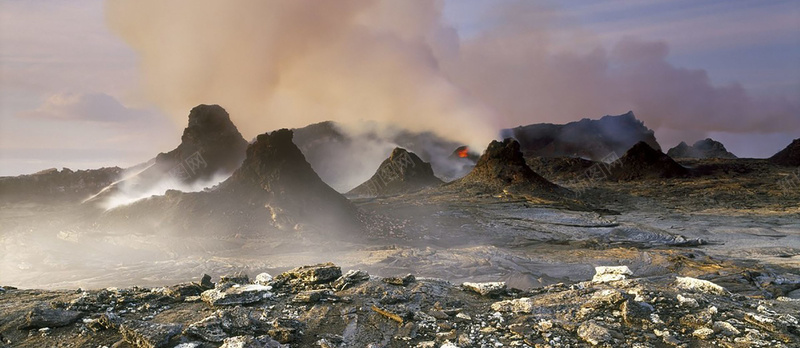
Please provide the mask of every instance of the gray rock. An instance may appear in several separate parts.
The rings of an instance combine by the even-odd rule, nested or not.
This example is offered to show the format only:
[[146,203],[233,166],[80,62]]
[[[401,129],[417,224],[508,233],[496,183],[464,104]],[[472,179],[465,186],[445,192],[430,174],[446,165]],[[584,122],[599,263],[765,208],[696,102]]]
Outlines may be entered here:
[[215,287],[215,285],[211,280],[211,276],[207,275],[209,274],[204,274],[199,285],[205,289],[211,289]]
[[178,324],[165,324],[140,321],[127,321],[119,326],[119,330],[122,335],[124,340],[131,345],[138,348],[159,348],[168,346],[170,340],[181,332],[182,325]]
[[305,291],[298,294],[293,298],[292,302],[299,303],[314,303],[318,302],[322,299],[331,295],[331,292],[328,290],[313,290],[309,291]]
[[247,335],[242,336],[238,336],[225,339],[223,345],[219,348],[279,348],[284,346],[267,336],[254,337]]
[[269,285],[270,282],[272,282],[273,278],[269,273],[264,272],[257,275],[254,281],[255,284],[264,285],[264,286]]
[[279,318],[273,322],[273,328],[268,331],[269,336],[270,336],[277,341],[284,344],[293,342],[300,338],[304,324],[296,319]]
[[595,269],[595,274],[592,280],[594,282],[601,283],[613,281],[624,280],[629,276],[633,275],[632,271],[626,266],[596,266]]
[[577,332],[578,336],[590,344],[595,345],[606,343],[612,340],[612,336],[610,331],[606,328],[600,325],[593,321],[589,321],[582,324],[578,327]]
[[497,296],[506,292],[506,282],[486,282],[480,283],[466,282],[462,284],[463,288],[470,291],[475,292],[483,296],[488,297]]
[[324,263],[311,266],[302,266],[283,273],[276,277],[276,280],[297,280],[303,283],[310,284],[319,284],[331,282],[342,276],[341,268],[331,263]]
[[644,325],[648,323],[650,318],[650,313],[652,312],[650,308],[635,301],[628,298],[622,305],[620,309],[624,322],[629,325]]
[[272,296],[271,287],[253,284],[243,285],[236,284],[224,290],[218,289],[213,289],[205,291],[201,294],[201,299],[205,302],[212,306],[220,306],[237,305],[253,303],[261,301]]
[[416,278],[411,274],[407,274],[406,276],[402,277],[391,277],[383,278],[382,281],[388,284],[404,286],[406,286],[416,281]]
[[695,292],[706,293],[720,295],[724,295],[728,294],[727,290],[720,286],[712,282],[704,280],[694,278],[690,277],[677,277],[675,283],[676,287],[683,290]]
[[719,333],[726,336],[738,336],[741,332],[731,324],[727,322],[723,321],[718,321],[713,323],[713,329],[715,333]]
[[520,298],[518,299],[506,300],[493,303],[491,306],[492,310],[501,312],[524,313],[532,313],[534,305],[531,298]]
[[217,311],[214,315],[208,317],[202,320],[191,324],[184,330],[184,334],[190,336],[199,338],[205,341],[218,343],[223,342],[225,338],[232,336],[245,335],[262,335],[267,333],[270,328],[269,324],[261,318],[261,312],[239,307]]
[[221,276],[220,281],[217,285],[217,287],[234,284],[244,285],[249,283],[249,277],[245,273],[239,272],[235,273]]
[[35,308],[26,315],[25,324],[19,328],[24,330],[33,329],[37,329],[47,327],[61,327],[69,325],[75,322],[81,317],[81,312],[46,308]]
[[351,270],[333,282],[332,286],[335,290],[340,291],[344,290],[349,287],[368,280],[371,278],[368,273],[364,271],[358,270]]
[[692,332],[692,336],[693,336],[702,340],[706,340],[710,338],[714,335],[714,330],[709,328],[700,328]]

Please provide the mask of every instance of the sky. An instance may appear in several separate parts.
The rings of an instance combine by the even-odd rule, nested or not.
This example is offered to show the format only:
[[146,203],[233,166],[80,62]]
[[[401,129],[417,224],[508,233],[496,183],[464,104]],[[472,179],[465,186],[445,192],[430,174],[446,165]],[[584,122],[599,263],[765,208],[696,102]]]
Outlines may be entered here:
[[710,136],[741,157],[768,157],[800,136],[800,11],[799,1],[631,1],[416,1],[372,3],[368,0],[350,0],[327,4],[310,1],[279,2],[243,0],[232,6],[230,2],[194,1],[190,7],[179,1],[40,1],[0,0],[0,175],[19,175],[53,167],[78,169],[134,165],[177,146],[191,105],[217,102],[227,109],[246,138],[280,127],[297,127],[327,119],[357,122],[368,118],[397,123],[409,129],[451,132],[457,121],[462,142],[484,143],[502,128],[540,122],[560,123],[632,111],[652,129],[665,150],[683,140],[689,143]]

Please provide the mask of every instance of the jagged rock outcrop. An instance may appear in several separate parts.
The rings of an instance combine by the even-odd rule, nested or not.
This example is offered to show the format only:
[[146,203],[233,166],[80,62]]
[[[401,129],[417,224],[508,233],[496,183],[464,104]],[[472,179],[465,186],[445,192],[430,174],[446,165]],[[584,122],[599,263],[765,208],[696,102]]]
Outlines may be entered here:
[[399,194],[417,191],[424,188],[442,184],[443,182],[434,175],[433,170],[430,164],[421,160],[417,155],[399,147],[394,149],[390,156],[382,162],[373,176],[365,182],[348,192],[348,195],[373,197]]
[[636,119],[632,111],[628,113],[616,116],[604,116],[598,120],[586,119],[561,125],[551,124],[535,124],[503,130],[501,134],[505,137],[512,137],[518,140],[522,151],[526,157],[580,157],[602,162],[614,154],[621,154],[638,142],[643,141],[656,150],[661,150],[652,130],[648,129],[642,121]]
[[769,161],[772,163],[784,166],[800,166],[800,139],[796,139],[785,148],[771,157],[770,157]]
[[217,175],[228,175],[238,168],[245,156],[245,150],[248,144],[231,120],[229,115],[220,105],[198,105],[191,110],[188,119],[188,125],[185,129],[178,147],[171,151],[159,154],[142,170],[119,181],[108,187],[89,200],[91,202],[101,202],[121,189],[130,192],[147,192],[157,185],[178,188],[182,185],[206,181]]
[[667,155],[659,150],[654,149],[644,142],[639,142],[626,152],[624,156],[609,165],[611,179],[619,181],[684,177],[690,174],[689,170],[679,164]]
[[722,143],[709,138],[697,141],[691,147],[684,142],[670,149],[666,154],[672,158],[696,158],[700,159],[711,158],[733,159],[737,158],[735,155],[727,150]]
[[528,167],[520,150],[520,145],[516,140],[508,138],[501,142],[492,141],[471,172],[463,178],[452,183],[454,187],[464,186],[480,188],[485,191],[496,193],[507,191],[522,192],[534,192],[546,194],[561,193],[565,190],[543,178]]

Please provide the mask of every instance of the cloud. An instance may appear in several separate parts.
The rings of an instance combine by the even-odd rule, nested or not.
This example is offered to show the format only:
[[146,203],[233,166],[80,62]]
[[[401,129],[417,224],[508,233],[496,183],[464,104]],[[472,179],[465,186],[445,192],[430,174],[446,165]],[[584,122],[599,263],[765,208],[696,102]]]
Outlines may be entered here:
[[169,1],[144,0],[133,2],[111,0],[106,7],[109,26],[136,50],[141,58],[145,94],[160,107],[179,118],[195,104],[212,102],[224,105],[246,136],[285,126],[294,127],[329,119],[352,123],[364,119],[381,120],[415,130],[432,130],[481,148],[500,128],[538,122],[563,122],[632,110],[651,127],[691,132],[695,135],[712,131],[765,133],[800,129],[800,106],[795,99],[755,97],[739,84],[714,85],[705,70],[678,68],[666,60],[671,50],[667,42],[618,37],[610,49],[596,35],[568,23],[559,7],[524,1],[494,2],[488,10],[475,12],[475,23],[485,23],[463,38],[443,20],[443,2],[350,0],[333,3],[314,1]]
[[63,93],[52,95],[45,100],[41,106],[34,110],[22,112],[17,116],[27,118],[67,121],[80,121],[110,124],[127,124],[147,121],[155,116],[150,112],[140,109],[128,108],[121,104],[116,98],[104,93]]

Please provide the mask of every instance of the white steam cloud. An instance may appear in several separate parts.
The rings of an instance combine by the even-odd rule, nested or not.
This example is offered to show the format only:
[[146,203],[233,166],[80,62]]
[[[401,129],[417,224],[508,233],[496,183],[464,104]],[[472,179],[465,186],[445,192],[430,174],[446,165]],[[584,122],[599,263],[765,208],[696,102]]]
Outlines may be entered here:
[[218,103],[227,108],[246,138],[279,127],[298,127],[328,119],[352,124],[362,120],[385,121],[414,131],[430,130],[482,149],[500,128],[539,122],[562,122],[631,110],[651,128],[708,132],[774,132],[800,129],[800,106],[796,100],[756,98],[739,85],[714,86],[704,70],[679,69],[666,61],[669,49],[664,42],[644,42],[625,37],[610,51],[580,30],[566,31],[556,25],[562,19],[558,11],[529,2],[497,2],[481,22],[489,25],[465,39],[443,20],[441,1],[301,0],[251,0],[229,1],[194,0],[172,1],[146,0],[132,1],[110,0],[106,9],[109,26],[140,53],[144,92],[153,101],[180,120],[188,109],[200,103]]

